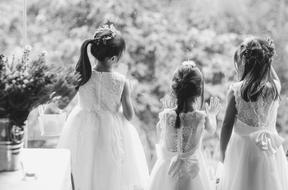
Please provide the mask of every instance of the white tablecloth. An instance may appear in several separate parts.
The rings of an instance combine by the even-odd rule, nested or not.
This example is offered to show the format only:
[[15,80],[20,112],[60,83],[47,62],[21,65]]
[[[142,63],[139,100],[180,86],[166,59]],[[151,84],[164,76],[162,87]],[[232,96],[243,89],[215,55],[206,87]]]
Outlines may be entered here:
[[[21,168],[19,171],[11,172],[0,172],[0,190],[71,190],[72,188],[71,181],[70,154],[68,150],[58,149],[24,149],[21,155],[24,168],[24,172]],[[28,177],[24,178],[24,173],[25,171],[36,174],[36,178],[32,177]]]

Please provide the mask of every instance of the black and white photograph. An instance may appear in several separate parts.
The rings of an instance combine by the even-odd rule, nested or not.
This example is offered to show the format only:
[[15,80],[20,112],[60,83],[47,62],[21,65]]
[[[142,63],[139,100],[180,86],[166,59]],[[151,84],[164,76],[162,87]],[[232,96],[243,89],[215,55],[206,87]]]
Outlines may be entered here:
[[288,4],[288,0],[0,0],[0,190],[288,190]]

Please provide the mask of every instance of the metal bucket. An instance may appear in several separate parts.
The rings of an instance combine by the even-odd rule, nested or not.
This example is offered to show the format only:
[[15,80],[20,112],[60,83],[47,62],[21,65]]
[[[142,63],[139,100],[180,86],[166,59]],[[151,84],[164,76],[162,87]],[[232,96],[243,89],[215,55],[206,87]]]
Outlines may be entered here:
[[20,155],[21,151],[23,148],[23,142],[16,144],[11,141],[0,141],[0,171],[14,171],[20,169],[21,164],[20,163]]

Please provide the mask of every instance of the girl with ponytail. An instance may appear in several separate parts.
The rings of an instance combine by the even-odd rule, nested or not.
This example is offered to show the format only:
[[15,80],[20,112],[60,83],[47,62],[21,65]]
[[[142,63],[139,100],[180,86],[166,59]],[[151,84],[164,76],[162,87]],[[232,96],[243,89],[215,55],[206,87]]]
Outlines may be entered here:
[[[158,159],[152,171],[148,190],[157,190],[161,189],[170,190],[189,190],[193,189],[202,190],[209,190],[213,189],[213,185],[211,183],[208,175],[207,166],[201,152],[201,142],[204,129],[214,134],[216,127],[216,116],[219,111],[219,99],[212,97],[210,100],[210,105],[206,103],[206,112],[198,110],[203,106],[204,92],[204,78],[199,68],[193,62],[189,61],[190,62],[184,62],[176,71],[172,80],[172,93],[176,101],[176,106],[173,108],[164,109],[159,115],[160,120],[157,125],[157,130],[160,134],[160,142],[156,146]],[[197,105],[200,99],[200,106],[198,109]]]
[[91,64],[88,55],[88,45],[91,45],[90,52],[96,60],[98,62],[96,70],[104,72],[108,72],[112,70],[112,65],[117,63],[121,57],[126,47],[125,42],[123,38],[117,30],[111,25],[105,25],[97,29],[94,35],[93,39],[88,39],[84,41],[82,45],[79,59],[76,66],[76,72],[80,74],[81,78],[79,83],[78,88],[86,83],[90,79],[92,71]]
[[[143,148],[138,135],[135,129],[129,122],[133,116],[133,109],[130,97],[129,85],[124,75],[113,71],[113,65],[117,64],[125,49],[125,41],[119,32],[111,25],[106,25],[97,29],[92,39],[85,40],[82,45],[79,59],[76,66],[76,72],[80,75],[80,79],[77,89],[78,103],[69,116],[63,130],[58,147],[62,148],[66,148],[71,151],[72,163],[72,173],[76,190],[113,190],[137,188],[144,189],[148,178],[148,169]],[[89,50],[97,67],[92,68],[88,55]]]

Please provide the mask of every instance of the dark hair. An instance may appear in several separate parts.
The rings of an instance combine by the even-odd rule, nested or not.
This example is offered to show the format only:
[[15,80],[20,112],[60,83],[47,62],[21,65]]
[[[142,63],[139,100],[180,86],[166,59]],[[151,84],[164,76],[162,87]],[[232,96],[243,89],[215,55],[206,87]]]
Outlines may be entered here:
[[175,126],[175,128],[180,128],[180,118],[179,114],[182,112],[186,112],[187,110],[187,100],[192,98],[192,101],[195,102],[198,97],[201,96],[201,107],[202,107],[204,99],[204,79],[202,74],[198,67],[192,64],[182,64],[176,71],[173,77],[172,82],[172,90],[173,94],[176,98],[177,102],[176,112],[177,116]]
[[104,25],[96,30],[95,34],[93,39],[89,39],[84,41],[81,47],[81,51],[79,59],[76,66],[76,70],[80,75],[80,81],[78,86],[77,89],[82,85],[83,85],[90,79],[92,71],[91,66],[88,55],[87,50],[88,45],[91,44],[91,54],[100,62],[105,62],[107,58],[112,58],[110,57],[116,56],[120,58],[126,46],[125,41],[118,31],[112,26],[114,25]]
[[[237,62],[241,61],[244,65],[244,71],[240,81],[244,81],[241,87],[241,94],[242,98],[246,101],[257,101],[260,95],[268,96],[267,95],[272,94],[273,99],[277,99],[279,97],[279,93],[276,86],[275,82],[272,77],[271,70],[272,59],[275,53],[275,50],[273,42],[270,39],[266,40],[259,38],[254,37],[243,42],[235,53],[234,57],[234,61]],[[267,86],[268,81],[272,86]]]

